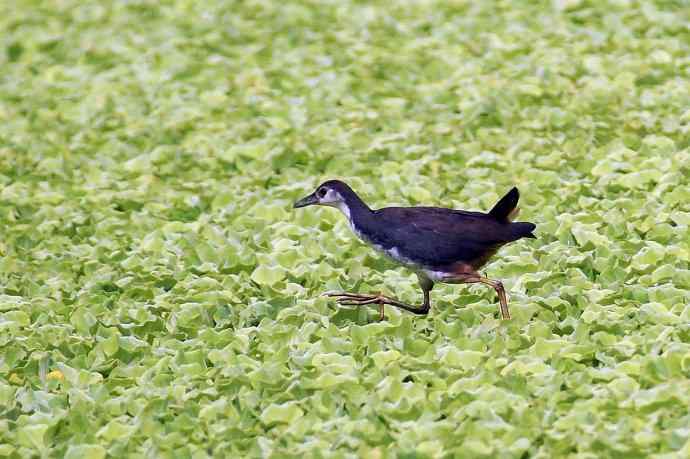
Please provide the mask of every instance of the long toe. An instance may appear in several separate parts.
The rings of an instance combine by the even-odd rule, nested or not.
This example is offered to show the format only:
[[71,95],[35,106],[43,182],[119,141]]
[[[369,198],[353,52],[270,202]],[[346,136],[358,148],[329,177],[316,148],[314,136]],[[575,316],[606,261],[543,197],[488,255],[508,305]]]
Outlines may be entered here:
[[361,294],[346,292],[323,292],[322,296],[339,298],[337,297],[349,298],[353,298],[357,299],[364,298],[369,298],[375,295]]
[[379,303],[380,301],[378,297],[373,297],[353,298],[343,297],[336,300],[338,304],[343,305],[365,305],[370,304]]
[[361,294],[345,292],[327,292],[322,295],[325,296],[335,298],[347,298],[355,300],[368,300],[373,299],[378,297],[380,295],[374,294]]

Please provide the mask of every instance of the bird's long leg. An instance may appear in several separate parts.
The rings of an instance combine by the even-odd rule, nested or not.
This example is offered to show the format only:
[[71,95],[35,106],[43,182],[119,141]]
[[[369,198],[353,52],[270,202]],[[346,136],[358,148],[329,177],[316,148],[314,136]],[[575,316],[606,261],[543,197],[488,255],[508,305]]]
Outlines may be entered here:
[[444,279],[444,282],[449,283],[481,283],[492,287],[497,293],[499,300],[502,319],[509,319],[511,318],[508,305],[506,293],[502,282],[498,280],[493,280],[475,273],[473,274],[458,274]]
[[384,305],[389,305],[397,307],[418,315],[427,315],[430,309],[430,289],[423,289],[424,297],[424,303],[419,306],[410,305],[393,298],[388,297],[381,294],[360,294],[345,292],[328,292],[323,295],[330,297],[337,298],[338,304],[345,305],[353,305],[358,306],[372,304],[379,304],[380,320],[384,320]]
[[499,300],[500,307],[502,319],[506,319],[506,320],[511,318],[508,306],[507,297],[504,287],[501,281],[497,280],[493,280],[483,277],[479,281],[479,282],[492,287],[496,292],[498,296]]

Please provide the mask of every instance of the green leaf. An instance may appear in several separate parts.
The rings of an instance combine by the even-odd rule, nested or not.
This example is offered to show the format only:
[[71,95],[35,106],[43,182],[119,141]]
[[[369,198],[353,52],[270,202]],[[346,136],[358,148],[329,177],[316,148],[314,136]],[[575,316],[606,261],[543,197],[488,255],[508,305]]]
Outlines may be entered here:
[[29,316],[26,312],[22,311],[8,311],[2,315],[2,320],[10,322],[14,322],[16,324],[20,326],[28,326],[31,324],[31,320]]
[[663,304],[654,302],[645,304],[640,307],[640,312],[642,316],[646,318],[647,321],[654,323],[666,323],[673,324],[679,322],[679,318],[668,310]]
[[375,364],[379,369],[385,368],[387,366],[391,363],[394,362],[400,358],[400,353],[394,350],[388,351],[380,351],[370,355]]
[[546,359],[550,358],[557,354],[568,344],[567,341],[558,339],[550,340],[545,339],[540,337],[536,341],[534,346],[535,354],[540,357]]
[[46,424],[35,424],[33,425],[28,425],[20,427],[17,431],[17,437],[20,445],[25,447],[42,451],[47,448],[46,439],[46,434],[50,426]]
[[677,225],[681,225],[690,226],[690,212],[689,212],[675,211],[677,212],[672,212],[670,215],[671,220],[677,224]]
[[264,285],[273,285],[279,282],[285,278],[285,272],[282,268],[278,267],[271,267],[263,265],[259,265],[251,274],[251,279],[259,284]]
[[87,459],[105,459],[107,451],[101,446],[97,445],[82,444],[80,445],[70,445],[66,452],[65,459],[76,459],[80,458]]
[[481,361],[484,355],[483,353],[475,351],[469,351],[459,350],[449,346],[448,348],[441,350],[442,356],[440,360],[444,365],[451,367],[458,367],[467,370],[475,369]]
[[107,424],[97,431],[96,436],[105,440],[109,442],[118,439],[123,438],[127,438],[136,431],[136,427],[134,426],[125,424],[117,420],[112,420]]
[[303,416],[304,412],[295,402],[288,402],[281,404],[271,404],[263,410],[260,417],[262,422],[266,424],[281,423],[291,423]]

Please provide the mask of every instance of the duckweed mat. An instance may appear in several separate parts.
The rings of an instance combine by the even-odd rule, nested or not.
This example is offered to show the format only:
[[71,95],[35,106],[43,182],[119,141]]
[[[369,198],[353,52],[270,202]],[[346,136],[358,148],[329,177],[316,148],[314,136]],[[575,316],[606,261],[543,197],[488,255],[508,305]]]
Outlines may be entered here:
[[[454,458],[678,458],[690,456],[690,6],[687,1],[404,1],[149,1],[103,2],[19,0],[0,3],[0,456],[12,458]],[[388,307],[388,321],[378,323],[376,308],[339,308],[320,294],[326,290],[383,291],[413,303],[422,300],[414,273],[388,264],[353,236],[343,216],[328,208],[291,209],[292,202],[329,177],[346,180],[373,207],[423,204],[485,211],[514,184],[522,191],[520,219],[537,223],[536,240],[522,240],[502,249],[485,272],[507,286],[513,320],[500,321],[495,294],[484,286],[436,286],[431,315],[419,318]]]

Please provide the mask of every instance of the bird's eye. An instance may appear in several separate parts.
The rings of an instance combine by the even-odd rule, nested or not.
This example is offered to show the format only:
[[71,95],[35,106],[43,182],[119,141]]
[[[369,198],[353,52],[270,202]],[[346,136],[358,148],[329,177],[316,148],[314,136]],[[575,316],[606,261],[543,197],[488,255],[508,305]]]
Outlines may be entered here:
[[321,188],[317,190],[317,197],[322,198],[326,196],[327,191],[325,188]]

